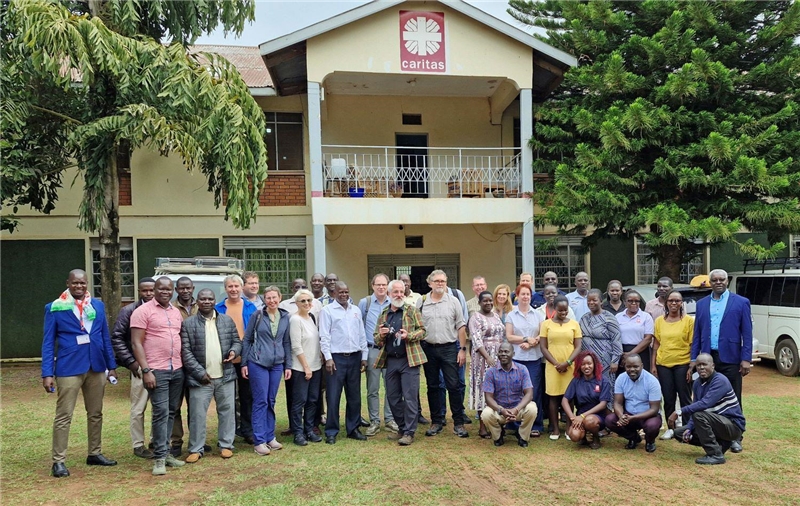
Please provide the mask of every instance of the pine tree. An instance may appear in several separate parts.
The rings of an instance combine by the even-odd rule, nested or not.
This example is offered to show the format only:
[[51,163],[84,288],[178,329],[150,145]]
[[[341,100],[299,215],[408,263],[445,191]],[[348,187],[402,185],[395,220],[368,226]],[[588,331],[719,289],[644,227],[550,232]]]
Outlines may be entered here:
[[[800,2],[602,1],[583,2],[550,0],[544,2],[511,0],[509,13],[518,20],[545,30],[544,41],[577,57],[580,65],[568,72],[550,100],[536,106],[533,147],[538,156],[533,171],[552,174],[552,181],[537,188],[535,200],[543,209],[536,222],[554,225],[563,233],[585,233],[587,246],[606,236],[642,236],[659,262],[659,274],[678,278],[680,266],[706,244],[734,241],[745,256],[772,257],[785,247],[780,237],[800,230],[800,109],[798,97],[800,86]],[[736,234],[744,230],[766,233],[771,247],[763,248],[750,241],[738,243]]]

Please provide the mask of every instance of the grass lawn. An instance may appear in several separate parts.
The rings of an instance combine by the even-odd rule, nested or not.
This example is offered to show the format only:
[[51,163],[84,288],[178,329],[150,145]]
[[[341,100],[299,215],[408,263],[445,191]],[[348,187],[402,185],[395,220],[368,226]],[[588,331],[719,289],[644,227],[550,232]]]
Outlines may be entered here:
[[[622,438],[606,438],[597,452],[564,440],[532,439],[529,449],[519,448],[511,437],[501,449],[477,437],[477,422],[469,426],[470,438],[461,440],[452,434],[452,421],[441,435],[427,439],[421,430],[413,446],[403,448],[387,440],[384,430],[366,443],[340,438],[336,445],[314,444],[302,448],[294,446],[289,438],[279,438],[286,448],[261,458],[237,438],[235,457],[225,462],[215,453],[180,469],[169,468],[167,477],[152,477],[150,462],[132,456],[128,425],[128,379],[106,388],[103,454],[120,462],[114,469],[85,466],[86,419],[80,398],[74,415],[67,461],[72,477],[58,480],[49,476],[51,437],[55,398],[42,390],[38,365],[10,366],[0,370],[1,408],[0,440],[1,502],[7,504],[241,504],[541,504],[545,503],[566,504],[800,504],[800,378],[781,377],[769,361],[756,366],[744,382],[747,425],[743,454],[729,455],[727,465],[706,467],[694,464],[702,449],[659,439],[656,453],[647,455],[642,445],[635,451],[625,451]],[[288,426],[281,389],[277,404],[279,430]],[[216,445],[216,415],[209,416],[209,445]],[[149,408],[146,426],[149,435]]]

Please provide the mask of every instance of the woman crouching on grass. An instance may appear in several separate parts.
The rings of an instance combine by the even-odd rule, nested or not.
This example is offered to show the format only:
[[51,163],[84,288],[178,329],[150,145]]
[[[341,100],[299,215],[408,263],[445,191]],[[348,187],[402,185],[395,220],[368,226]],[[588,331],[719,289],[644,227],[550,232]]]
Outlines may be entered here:
[[[569,439],[583,445],[589,444],[591,449],[600,449],[600,431],[605,429],[604,418],[613,400],[609,381],[602,375],[602,366],[596,355],[590,351],[582,351],[576,358],[575,362],[579,365],[574,371],[573,377],[562,399],[562,407],[570,422],[567,433]],[[592,442],[588,443],[586,437],[587,432],[592,434]]]

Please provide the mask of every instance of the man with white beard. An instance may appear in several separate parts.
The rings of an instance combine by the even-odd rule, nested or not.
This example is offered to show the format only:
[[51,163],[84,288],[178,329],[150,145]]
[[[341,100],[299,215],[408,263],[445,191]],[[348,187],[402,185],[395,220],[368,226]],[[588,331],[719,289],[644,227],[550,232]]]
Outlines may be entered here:
[[378,318],[373,336],[376,346],[381,350],[374,365],[376,369],[386,369],[384,380],[387,400],[398,429],[397,433],[390,433],[388,439],[397,441],[400,446],[412,445],[418,422],[420,375],[420,366],[428,360],[420,344],[427,334],[417,307],[405,302],[405,284],[398,279],[388,283],[390,305],[383,309]]

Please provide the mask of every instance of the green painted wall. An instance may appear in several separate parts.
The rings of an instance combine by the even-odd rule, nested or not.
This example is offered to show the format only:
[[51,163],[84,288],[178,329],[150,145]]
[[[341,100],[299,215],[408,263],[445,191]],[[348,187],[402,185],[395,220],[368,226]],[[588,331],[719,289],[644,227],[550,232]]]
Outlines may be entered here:
[[609,281],[613,279],[619,279],[623,285],[630,285],[635,283],[635,264],[633,239],[606,238],[599,241],[591,250],[590,266],[591,270],[591,286],[604,291]]
[[[710,251],[710,263],[711,269],[721,268],[729,272],[741,272],[743,269],[743,262],[744,258],[736,249],[734,243],[724,243],[711,246]],[[737,235],[736,241],[744,242],[751,238],[757,243],[763,246],[768,246],[767,234],[763,233],[743,233]],[[790,254],[789,249],[789,236],[787,235],[780,240],[786,245],[786,249],[779,253],[779,256],[787,256]]]
[[5,240],[0,247],[0,271],[1,275],[0,294],[2,306],[0,313],[0,335],[2,335],[2,348],[0,356],[4,358],[18,358],[41,357],[44,306],[58,297],[66,288],[66,281],[69,271],[76,268],[86,269],[85,240]]
[[137,244],[137,267],[139,277],[153,276],[156,257],[177,257],[188,258],[198,256],[219,256],[220,247],[218,239],[138,239]]

